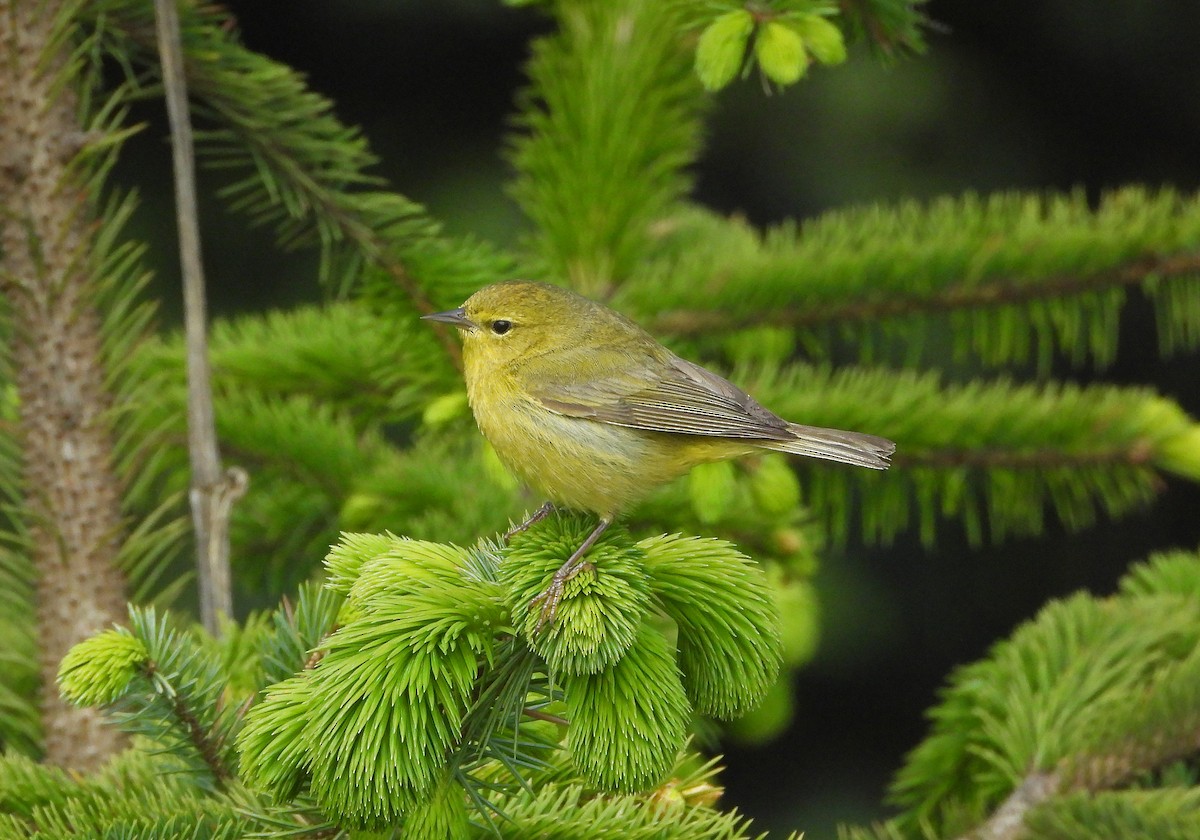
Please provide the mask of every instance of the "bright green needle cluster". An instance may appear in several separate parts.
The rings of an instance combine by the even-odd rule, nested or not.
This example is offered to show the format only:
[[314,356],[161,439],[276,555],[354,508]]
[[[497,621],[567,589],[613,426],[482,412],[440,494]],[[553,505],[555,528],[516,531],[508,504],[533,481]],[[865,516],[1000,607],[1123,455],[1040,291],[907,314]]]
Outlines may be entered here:
[[1074,837],[1191,837],[1196,827],[1194,744],[1200,721],[1200,556],[1178,551],[1135,567],[1122,582],[1119,594],[1104,600],[1082,594],[1052,603],[992,650],[987,658],[957,671],[932,714],[932,733],[909,757],[892,788],[892,800],[905,810],[895,823],[901,837],[967,834],[1020,788],[1026,792],[1026,836],[1040,840]]
[[468,801],[487,814],[487,793],[537,772],[547,739],[563,735],[540,718],[566,712],[566,744],[574,770],[598,791],[637,792],[666,777],[684,746],[694,709],[728,718],[744,713],[763,697],[780,665],[779,620],[763,573],[728,543],[672,537],[636,543],[617,525],[588,554],[593,567],[570,582],[553,624],[537,633],[538,610],[529,604],[593,525],[584,516],[555,516],[512,539],[509,546],[469,549],[384,535],[348,534],[327,555],[328,588],[347,599],[340,612],[343,622],[310,658],[310,667],[269,687],[262,701],[248,713],[238,742],[244,779],[286,800],[305,790],[323,812],[347,825],[376,830],[402,819],[458,837]]
[[595,526],[585,516],[560,517],[558,529],[535,529],[512,537],[508,560],[500,565],[499,578],[506,591],[514,623],[537,653],[544,659],[552,673],[593,674],[614,665],[628,652],[638,635],[640,625],[648,609],[650,591],[644,567],[644,558],[625,530],[611,529],[588,553],[593,569],[583,571],[568,583],[559,614],[562,618],[537,631],[541,616],[540,607],[531,603],[545,588],[546,582]]
[[62,661],[59,670],[59,687],[65,697],[78,706],[112,704],[122,695],[148,658],[148,652],[142,642],[124,629],[113,629],[98,634],[73,647]]
[[[528,641],[563,678],[569,720],[568,743],[578,770],[604,790],[642,789],[660,778],[681,748],[692,710],[730,720],[757,706],[777,676],[781,661],[780,620],[763,571],[728,542],[670,536],[632,543],[620,527],[610,529],[589,553],[594,569],[580,574],[567,589],[556,624]],[[553,528],[540,528],[514,539],[499,573],[514,601],[515,624],[528,630],[537,623],[538,611],[529,609],[526,600],[542,591],[563,559],[591,528],[583,517],[558,517]],[[648,621],[651,605],[674,625],[671,641]],[[612,731],[627,733],[623,738],[612,738]]]
[[615,666],[591,674],[569,675],[563,680],[569,719],[568,744],[575,766],[585,777],[604,790],[629,792],[650,788],[670,770],[685,742],[691,710],[674,653],[660,631],[642,624],[635,644]]
[[404,836],[416,838],[445,838],[451,840],[469,836],[470,815],[468,809],[468,800],[463,791],[462,785],[449,773],[445,773],[430,797],[424,800],[410,810],[403,824]]
[[638,544],[645,552],[652,588],[663,610],[678,626],[679,660],[689,698],[700,712],[727,720],[739,716],[759,703],[777,676],[782,658],[778,611],[763,571],[731,544],[720,540],[671,535],[645,540]]
[[356,535],[349,537],[329,555],[332,585],[345,591],[355,617],[327,638],[319,665],[270,688],[263,702],[249,713],[239,740],[243,772],[249,780],[285,797],[294,793],[302,777],[310,778],[312,794],[322,809],[362,828],[382,827],[401,819],[408,810],[433,796],[459,742],[480,668],[495,656],[496,635],[506,626],[497,584],[467,576],[468,553],[463,549],[417,541]]

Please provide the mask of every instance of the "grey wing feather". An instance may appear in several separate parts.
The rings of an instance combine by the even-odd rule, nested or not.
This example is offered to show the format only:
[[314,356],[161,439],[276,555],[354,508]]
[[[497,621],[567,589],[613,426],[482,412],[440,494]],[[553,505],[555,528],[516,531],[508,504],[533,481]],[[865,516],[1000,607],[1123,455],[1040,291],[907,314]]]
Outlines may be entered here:
[[731,383],[695,364],[671,355],[665,370],[660,366],[654,367],[658,378],[647,385],[647,377],[632,373],[579,385],[545,388],[535,395],[544,406],[559,413],[642,430],[708,436],[783,441],[791,439],[787,422],[767,410]]
[[895,443],[885,438],[867,434],[794,424],[790,424],[791,440],[765,443],[766,447],[774,450],[835,461],[875,469],[887,469],[890,464],[890,458],[896,448]]
[[886,469],[896,445],[889,440],[872,435],[789,423],[760,405],[745,392],[718,375],[672,354],[665,359],[666,365],[649,365],[642,371],[623,370],[622,374],[581,384],[545,385],[535,396],[547,408],[558,413],[641,430],[760,441],[765,448],[877,469]]

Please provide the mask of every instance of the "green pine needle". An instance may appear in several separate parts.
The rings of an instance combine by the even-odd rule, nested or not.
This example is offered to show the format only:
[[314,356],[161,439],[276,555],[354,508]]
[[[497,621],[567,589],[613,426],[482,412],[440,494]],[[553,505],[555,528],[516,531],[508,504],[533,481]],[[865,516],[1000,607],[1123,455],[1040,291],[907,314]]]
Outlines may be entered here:
[[524,132],[513,141],[513,160],[520,174],[511,191],[534,224],[536,251],[551,277],[570,278],[576,287],[595,292],[619,283],[636,271],[651,242],[653,225],[690,186],[686,167],[698,153],[700,133],[699,118],[704,102],[680,28],[677,4],[639,0],[615,0],[606,3],[570,2],[556,5],[559,31],[535,42],[528,70],[531,86],[524,94],[518,124]]
[[[467,573],[478,568],[470,553],[456,547],[388,537],[348,535],[330,555],[331,577],[355,607],[355,617],[324,641],[325,654],[309,672],[269,688],[265,701],[249,714],[239,743],[246,775],[281,796],[293,796],[305,775],[311,776],[310,790],[320,809],[338,820],[362,828],[382,827],[399,819],[417,806],[426,807],[449,766],[452,754],[459,749],[481,669],[496,660],[495,637],[508,627],[497,585]],[[289,736],[276,743],[280,730]]]
[[281,681],[310,666],[314,650],[320,647],[336,623],[339,607],[344,603],[344,596],[316,583],[308,583],[300,587],[294,606],[288,601],[272,615],[273,632],[261,639],[259,652],[263,681],[259,688]]
[[[349,596],[352,588],[356,585],[366,564],[374,561],[393,551],[397,552],[394,565],[404,563],[404,558],[413,556],[410,551],[418,555],[411,560],[410,571],[420,574],[437,563],[441,572],[454,571],[463,551],[454,547],[408,540],[388,533],[380,534],[365,534],[343,533],[338,543],[332,547],[325,559],[326,575],[326,586],[333,591],[344,596]],[[396,572],[402,575],[406,568],[396,568]]]
[[247,712],[237,743],[240,760],[239,772],[244,781],[253,787],[265,790],[282,801],[288,801],[297,795],[309,772],[310,752],[305,740],[305,722],[304,711],[309,695],[311,674],[306,673],[272,685],[263,699]]
[[134,678],[146,664],[149,656],[145,646],[125,629],[114,629],[100,633],[72,647],[60,664],[58,680],[60,689],[66,698],[77,705],[83,706],[112,704],[125,692]]
[[470,835],[470,826],[466,795],[462,785],[448,772],[438,785],[432,795],[410,810],[403,824],[404,835],[413,838],[435,838],[449,840],[466,840]]
[[1054,800],[1031,811],[1026,819],[1022,837],[1028,840],[1080,840],[1084,838],[1119,838],[1123,840],[1192,840],[1200,835],[1200,787],[1153,790],[1134,790],[1094,794],[1081,792]]
[[928,545],[936,540],[943,519],[958,519],[973,543],[997,542],[1015,535],[1042,533],[1051,510],[1066,527],[1076,531],[1093,524],[1101,513],[1116,517],[1145,505],[1162,486],[1158,470],[1195,464],[1196,454],[1170,448],[1188,439],[1196,425],[1177,404],[1146,389],[1063,384],[1027,385],[1004,380],[948,386],[937,375],[877,370],[830,370],[793,365],[783,369],[751,368],[735,372],[735,378],[781,415],[819,425],[875,431],[899,442],[893,469],[884,473],[842,469],[799,458],[807,503],[825,518],[835,539],[844,540],[857,515],[862,515],[860,534],[869,541],[889,542],[899,533],[913,528]]
[[777,677],[782,659],[779,615],[763,569],[725,541],[671,535],[641,540],[652,590],[665,612],[677,623],[680,664],[688,694],[700,712],[724,719],[736,718],[758,704]]
[[749,820],[733,810],[719,811],[710,807],[667,804],[632,795],[597,795],[587,786],[565,782],[546,783],[531,795],[516,795],[501,802],[507,818],[502,835],[506,838],[553,838],[559,840],[682,840],[763,840],[765,835],[752,833]]
[[558,515],[512,538],[498,571],[513,617],[513,623],[555,674],[590,674],[611,666],[627,653],[649,608],[649,591],[641,553],[623,527],[611,526],[588,552],[587,559],[593,568],[584,570],[568,582],[554,620],[537,631],[541,617],[540,606],[532,601],[546,589],[553,575],[595,527],[594,519],[577,515]]
[[450,646],[447,640],[426,640],[422,618],[391,614],[359,620],[335,633],[329,640],[329,652],[312,673],[292,711],[305,720],[298,741],[306,746],[306,764],[312,771],[312,793],[323,811],[350,825],[368,828],[383,826],[400,818],[407,810],[430,795],[457,742],[478,668],[477,654],[466,645]]
[[1131,568],[1120,581],[1120,591],[1125,596],[1179,595],[1200,602],[1200,564],[1194,551],[1177,550],[1153,555],[1144,563],[1140,563]]
[[927,825],[940,834],[960,832],[981,821],[1033,772],[1054,775],[1061,790],[1099,790],[1127,786],[1192,754],[1195,735],[1200,726],[1200,616],[1195,594],[1200,588],[1200,558],[1193,554],[1189,562],[1177,554],[1134,572],[1123,584],[1121,596],[1102,601],[1082,594],[1049,604],[1039,615],[994,648],[988,658],[957,671],[940,704],[932,711],[933,732],[911,755],[892,786],[892,800],[905,809],[896,823],[907,832]]
[[685,742],[691,707],[683,688],[674,655],[665,637],[657,630],[642,623],[635,642],[622,659],[610,667],[592,674],[569,674],[564,677],[564,690],[569,720],[568,743],[574,765],[585,778],[605,791],[632,792],[649,788],[669,772]]
[[1106,194],[1095,208],[1081,190],[1067,195],[994,194],[838,210],[801,224],[788,223],[760,235],[740,222],[687,207],[662,222],[658,258],[644,261],[614,301],[621,310],[641,315],[655,333],[686,337],[710,345],[743,328],[770,325],[791,328],[806,351],[824,358],[851,354],[865,364],[894,359],[913,365],[978,360],[990,365],[1034,364],[1046,376],[1056,360],[1107,367],[1116,357],[1119,317],[1133,287],[1154,300],[1162,352],[1190,349],[1200,337],[1200,201],[1193,195],[1131,187]]

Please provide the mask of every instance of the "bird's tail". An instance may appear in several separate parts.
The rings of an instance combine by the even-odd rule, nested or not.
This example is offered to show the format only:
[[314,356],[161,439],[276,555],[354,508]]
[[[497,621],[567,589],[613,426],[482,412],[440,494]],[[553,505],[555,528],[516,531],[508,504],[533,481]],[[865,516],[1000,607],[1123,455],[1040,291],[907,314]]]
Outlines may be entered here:
[[760,445],[767,449],[881,470],[887,469],[890,464],[890,458],[896,448],[895,443],[885,438],[861,433],[794,424],[789,424],[788,429],[795,437],[791,440],[777,441],[762,441]]

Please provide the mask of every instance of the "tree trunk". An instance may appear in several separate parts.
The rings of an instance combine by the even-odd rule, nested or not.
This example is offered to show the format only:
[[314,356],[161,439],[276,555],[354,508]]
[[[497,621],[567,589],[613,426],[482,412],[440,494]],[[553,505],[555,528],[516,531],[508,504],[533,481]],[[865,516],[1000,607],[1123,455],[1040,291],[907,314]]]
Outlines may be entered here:
[[42,703],[47,761],[81,770],[93,767],[120,747],[121,737],[92,709],[75,709],[60,699],[55,680],[59,661],[71,645],[125,617],[125,581],[114,563],[121,539],[120,485],[114,471],[109,421],[111,400],[105,388],[99,318],[93,308],[91,246],[95,201],[86,191],[86,168],[72,165],[87,139],[80,126],[74,79],[65,78],[70,40],[56,37],[63,11],[58,1],[0,0],[0,284],[12,322],[12,352],[21,407],[20,429],[26,514],[37,581],[38,636],[41,647]]

